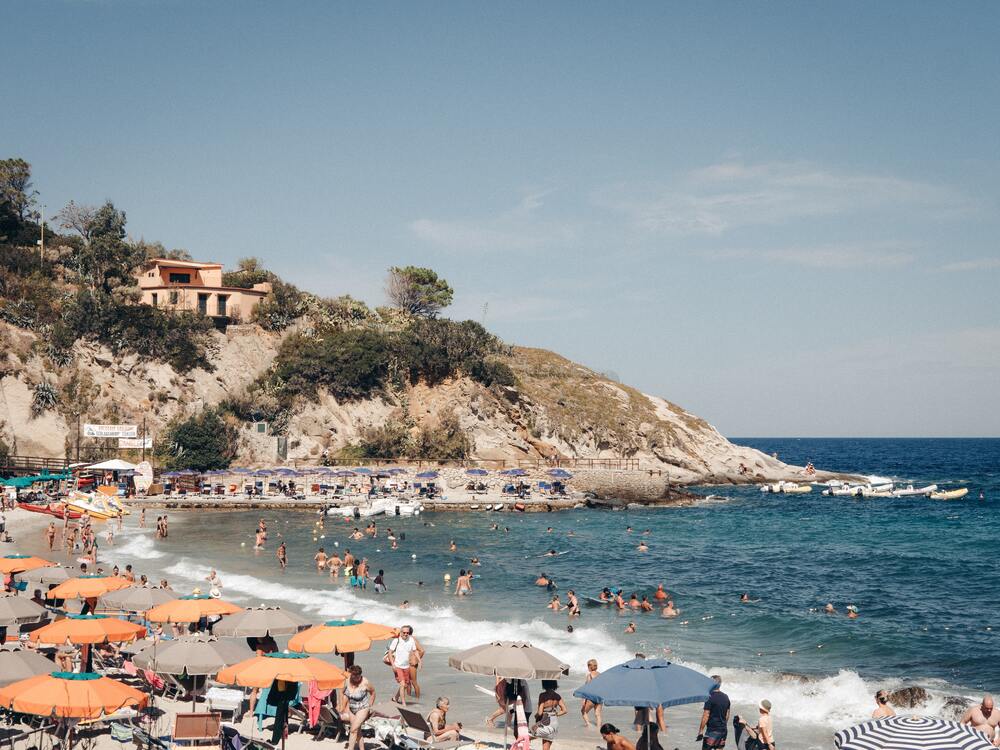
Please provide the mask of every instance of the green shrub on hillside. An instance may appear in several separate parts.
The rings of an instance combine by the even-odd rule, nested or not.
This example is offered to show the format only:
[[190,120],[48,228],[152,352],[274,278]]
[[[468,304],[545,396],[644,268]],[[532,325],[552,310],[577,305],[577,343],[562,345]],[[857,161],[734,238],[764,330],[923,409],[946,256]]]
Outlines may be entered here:
[[235,456],[237,447],[237,434],[235,429],[216,409],[207,409],[185,420],[178,420],[168,425],[157,449],[157,456],[167,468],[174,469],[191,469],[199,471],[227,468]]
[[305,313],[307,308],[307,295],[303,294],[298,288],[275,278],[272,282],[272,292],[260,302],[254,310],[252,319],[266,330],[275,331],[284,330]]
[[472,445],[468,436],[461,427],[457,416],[452,412],[443,417],[437,426],[424,426],[414,442],[413,451],[413,457],[418,458],[437,460],[454,459],[464,459],[472,452]]
[[321,387],[339,400],[352,400],[364,398],[379,392],[384,388],[388,374],[390,352],[385,337],[375,332],[351,330],[347,331],[331,331],[315,337],[309,337],[299,334],[291,336],[284,341],[277,356],[271,377],[278,383],[282,396],[287,399],[299,395],[315,400]]

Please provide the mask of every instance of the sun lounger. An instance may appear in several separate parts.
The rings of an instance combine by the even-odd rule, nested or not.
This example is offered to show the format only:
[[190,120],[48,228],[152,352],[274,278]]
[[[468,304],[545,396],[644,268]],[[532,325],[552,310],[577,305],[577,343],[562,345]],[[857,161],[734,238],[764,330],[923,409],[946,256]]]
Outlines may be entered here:
[[202,742],[207,741],[216,742],[220,739],[221,723],[221,713],[209,712],[211,713],[176,713],[173,734],[173,742]]
[[39,747],[43,746],[42,735],[53,730],[56,726],[49,721],[38,726],[20,727],[0,727],[0,747],[9,748],[15,750],[32,746]]
[[222,723],[220,729],[220,742],[221,750],[276,750],[275,746],[261,739],[243,736],[234,725],[227,723]]
[[155,736],[148,731],[137,724],[132,724],[133,739],[137,746],[146,750],[172,750],[172,745],[168,738],[160,737]]
[[421,714],[398,706],[399,716],[404,729],[411,729],[422,734],[421,738],[410,735],[405,735],[410,739],[416,741],[421,747],[432,748],[443,750],[454,748],[468,744],[471,740],[465,736],[455,741],[435,741],[431,727]]
[[205,700],[209,711],[222,712],[232,712],[233,720],[238,722],[242,716],[246,696],[243,691],[227,688],[212,686],[205,692]]

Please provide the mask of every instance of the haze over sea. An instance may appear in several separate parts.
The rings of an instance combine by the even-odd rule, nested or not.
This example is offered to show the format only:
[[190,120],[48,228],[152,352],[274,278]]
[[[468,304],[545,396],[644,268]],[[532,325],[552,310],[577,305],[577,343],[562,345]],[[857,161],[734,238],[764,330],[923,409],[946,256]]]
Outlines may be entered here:
[[[379,518],[379,527],[406,533],[398,551],[388,550],[384,538],[354,542],[347,538],[353,525],[331,518],[317,531],[315,514],[285,512],[173,513],[170,540],[154,543],[149,529],[137,530],[135,513],[105,560],[133,561],[141,572],[166,575],[178,590],[201,584],[212,565],[220,570],[226,598],[246,602],[268,601],[299,609],[314,620],[352,614],[376,621],[400,623],[403,598],[414,604],[404,617],[433,652],[461,649],[493,638],[528,639],[565,659],[574,669],[563,690],[570,696],[589,657],[599,658],[602,668],[627,659],[636,651],[662,656],[724,675],[727,689],[742,711],[764,696],[772,700],[785,747],[828,747],[830,731],[868,716],[875,688],[920,685],[933,691],[929,712],[941,713],[946,697],[1000,688],[1000,668],[993,658],[1000,636],[1000,606],[994,593],[1000,487],[1000,439],[766,439],[735,440],[800,464],[812,460],[819,468],[861,472],[915,483],[970,487],[966,500],[947,502],[924,498],[863,500],[842,497],[764,495],[755,487],[702,488],[705,499],[690,507],[615,512],[590,509],[551,514],[427,513],[413,519]],[[572,587],[581,596],[596,595],[603,584],[650,595],[660,581],[674,594],[682,615],[673,621],[636,613],[623,618],[603,608],[586,606],[572,633],[566,633],[567,617],[544,609],[549,595],[532,583],[541,570],[555,577],[561,594]],[[390,593],[356,592],[315,573],[312,556],[320,545],[368,556],[374,569],[385,568]],[[481,560],[474,596],[458,601],[443,584],[475,555]],[[252,533],[258,516],[266,518],[273,533],[264,552],[254,553]],[[274,559],[279,533],[289,546],[290,566],[282,575]],[[860,619],[848,621],[843,610],[851,602],[860,609]],[[635,547],[646,528],[650,552],[640,554]],[[835,617],[818,612],[829,601],[838,608]],[[628,618],[638,623],[636,635],[623,634]],[[549,548],[568,553],[557,558],[538,557]],[[760,602],[739,604],[743,590]],[[452,538],[460,551],[447,551]]]

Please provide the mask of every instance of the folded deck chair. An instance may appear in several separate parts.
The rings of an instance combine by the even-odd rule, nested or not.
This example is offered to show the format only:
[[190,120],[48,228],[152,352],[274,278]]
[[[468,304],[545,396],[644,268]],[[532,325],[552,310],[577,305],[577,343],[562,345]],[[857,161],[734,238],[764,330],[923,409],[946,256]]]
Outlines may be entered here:
[[397,707],[404,730],[411,729],[422,734],[421,738],[407,735],[409,739],[416,741],[421,747],[431,747],[443,750],[457,747],[467,744],[472,740],[464,736],[455,741],[435,741],[431,727],[421,714],[401,707]]

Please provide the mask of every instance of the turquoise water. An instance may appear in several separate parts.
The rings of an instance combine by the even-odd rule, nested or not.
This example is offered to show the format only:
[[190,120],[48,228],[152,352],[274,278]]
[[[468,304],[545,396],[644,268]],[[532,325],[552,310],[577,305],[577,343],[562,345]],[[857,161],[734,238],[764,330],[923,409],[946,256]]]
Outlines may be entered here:
[[[407,536],[395,552],[382,539],[353,542],[347,538],[353,525],[304,513],[174,513],[170,540],[154,543],[148,530],[127,528],[109,555],[169,580],[179,588],[202,583],[210,566],[219,568],[227,598],[245,602],[270,601],[297,608],[315,619],[349,614],[396,624],[405,616],[426,643],[439,650],[461,649],[494,638],[529,639],[563,658],[578,671],[591,656],[608,666],[641,651],[722,673],[733,699],[749,704],[765,696],[782,706],[783,718],[834,729],[868,714],[875,688],[917,684],[933,690],[932,712],[942,710],[947,696],[1000,687],[1000,666],[991,658],[1000,643],[1000,609],[995,592],[1000,484],[1000,440],[738,440],[799,464],[811,459],[818,467],[971,488],[967,500],[946,502],[925,499],[862,499],[764,495],[755,488],[706,488],[694,507],[619,512],[590,510],[545,514],[427,514],[411,519],[377,519]],[[570,634],[566,615],[544,609],[549,596],[532,582],[541,570],[555,577],[562,593],[571,588],[581,595],[595,595],[604,584],[649,595],[661,581],[673,594],[682,616],[670,621],[638,612],[622,617],[603,608],[585,608]],[[374,570],[385,568],[389,593],[358,592],[315,572],[311,558],[318,546],[335,546],[368,556]],[[473,596],[457,600],[443,577],[454,577],[473,555],[481,560]],[[253,552],[253,529],[261,515],[273,530],[267,551]],[[290,566],[283,574],[273,556],[279,534],[288,544]],[[861,611],[856,621],[843,616],[849,602]],[[567,554],[552,559],[539,556],[550,547]],[[741,605],[737,599],[744,590],[759,602]],[[818,612],[829,601],[839,613],[832,616]],[[635,635],[623,633],[629,618],[638,625]],[[397,606],[404,598],[413,603],[404,615]],[[649,553],[636,550],[640,537],[648,542]]]

